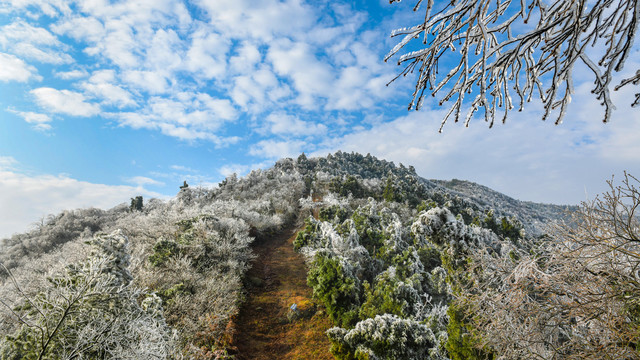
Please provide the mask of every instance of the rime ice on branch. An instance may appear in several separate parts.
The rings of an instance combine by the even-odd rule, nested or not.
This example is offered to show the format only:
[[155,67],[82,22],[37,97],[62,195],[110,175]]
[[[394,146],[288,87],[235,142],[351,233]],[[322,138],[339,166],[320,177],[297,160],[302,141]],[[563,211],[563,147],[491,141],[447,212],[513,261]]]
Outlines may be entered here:
[[[608,122],[614,109],[610,91],[614,73],[622,70],[632,48],[640,19],[640,3],[636,0],[559,0],[550,2],[537,0],[513,2],[509,0],[458,0],[438,2],[427,0],[424,20],[422,24],[393,31],[391,37],[404,36],[385,58],[385,62],[422,35],[421,49],[400,55],[398,65],[405,64],[404,68],[393,81],[417,70],[418,77],[409,107],[419,110],[427,92],[434,96],[442,92],[439,104],[449,101],[454,102],[442,121],[440,131],[451,116],[458,122],[463,108],[469,108],[465,117],[465,127],[479,107],[483,107],[485,120],[491,128],[499,111],[503,113],[502,120],[503,124],[515,105],[511,95],[516,94],[519,110],[535,95],[541,99],[545,109],[543,120],[554,112],[556,125],[561,123],[574,90],[572,74],[575,63],[581,61],[593,72],[594,84],[592,91],[605,109],[603,121]],[[614,91],[629,84],[639,85],[640,81],[640,69],[635,74],[614,86]],[[443,77],[437,77],[440,62],[451,64],[451,70]],[[594,48],[598,58],[592,59],[587,53],[587,48]],[[640,93],[636,93],[632,107],[640,105]],[[471,102],[465,101],[465,95],[475,93]],[[413,10],[417,11],[423,0],[418,0]],[[389,0],[392,4],[401,0]]]

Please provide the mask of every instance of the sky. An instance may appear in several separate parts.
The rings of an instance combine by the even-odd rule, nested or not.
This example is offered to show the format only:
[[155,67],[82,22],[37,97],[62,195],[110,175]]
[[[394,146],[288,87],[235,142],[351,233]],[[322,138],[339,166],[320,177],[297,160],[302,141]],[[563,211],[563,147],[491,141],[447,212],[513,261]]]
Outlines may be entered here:
[[[617,107],[609,124],[602,124],[603,110],[590,92],[593,81],[584,67],[576,67],[575,95],[564,122],[557,126],[551,121],[541,121],[541,105],[534,102],[491,130],[481,118],[472,119],[469,129],[458,123],[446,123],[443,133],[437,133],[446,109],[438,106],[437,99],[428,99],[420,111],[406,111],[414,85],[410,77],[385,85],[400,71],[395,58],[386,63],[382,59],[399,40],[388,36],[395,29],[419,23],[422,14],[412,12],[414,2],[406,1],[390,5],[387,0],[233,0],[142,0],[134,1],[0,0],[0,237],[27,230],[40,219],[61,210],[89,207],[110,208],[137,195],[167,199],[175,195],[185,179],[190,185],[213,186],[232,173],[243,175],[253,169],[270,167],[278,158],[307,154],[320,157],[338,150],[368,154],[414,167],[420,176],[433,179],[463,179],[477,182],[521,200],[561,204],[577,204],[607,190],[606,180],[622,176],[624,170],[640,176],[640,112],[631,106],[634,88],[626,87],[612,97]],[[620,79],[640,68],[640,57],[635,48]]]

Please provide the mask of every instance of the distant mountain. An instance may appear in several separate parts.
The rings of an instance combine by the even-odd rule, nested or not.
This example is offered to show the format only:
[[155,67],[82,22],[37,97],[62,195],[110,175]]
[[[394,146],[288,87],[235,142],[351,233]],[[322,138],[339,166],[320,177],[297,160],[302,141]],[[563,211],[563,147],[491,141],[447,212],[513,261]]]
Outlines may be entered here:
[[514,216],[523,223],[525,230],[532,235],[539,235],[543,233],[545,225],[554,220],[567,220],[568,213],[577,209],[577,206],[548,204],[517,200],[487,187],[470,181],[454,179],[449,181],[445,180],[430,180],[422,179],[427,186],[435,185],[434,190],[439,187],[441,191],[447,191],[452,194],[458,195],[464,197],[469,201],[474,203],[481,208],[491,208],[501,216]]

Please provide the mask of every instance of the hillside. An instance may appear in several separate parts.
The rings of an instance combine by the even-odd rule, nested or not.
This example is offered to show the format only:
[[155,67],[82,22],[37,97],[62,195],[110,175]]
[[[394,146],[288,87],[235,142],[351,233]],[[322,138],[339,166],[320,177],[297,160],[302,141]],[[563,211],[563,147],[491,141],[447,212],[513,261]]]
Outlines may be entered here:
[[[513,283],[503,277],[531,256],[556,253],[541,235],[551,221],[567,219],[567,207],[518,201],[478,184],[464,181],[423,180],[412,168],[360,154],[339,152],[318,158],[281,159],[270,169],[253,171],[242,179],[232,175],[212,189],[185,187],[170,201],[136,199],[109,210],[72,210],[50,217],[35,230],[0,241],[1,280],[0,358],[7,359],[65,354],[61,358],[79,356],[109,358],[191,358],[198,359],[293,358],[309,353],[318,358],[330,357],[325,330],[331,345],[330,354],[339,359],[451,359],[494,356],[500,347],[484,347],[478,335],[490,340],[492,335],[467,315],[492,299],[478,297]],[[539,351],[550,355],[559,348],[553,340]]]
[[454,179],[449,181],[443,180],[427,180],[423,179],[424,182],[430,182],[447,190],[435,190],[438,191],[444,191],[461,196],[474,203],[481,208],[491,208],[502,216],[514,216],[521,221],[527,233],[538,235],[544,233],[544,228],[551,220],[568,220],[568,213],[577,209],[577,206],[548,204],[517,200],[479,184],[463,180]]

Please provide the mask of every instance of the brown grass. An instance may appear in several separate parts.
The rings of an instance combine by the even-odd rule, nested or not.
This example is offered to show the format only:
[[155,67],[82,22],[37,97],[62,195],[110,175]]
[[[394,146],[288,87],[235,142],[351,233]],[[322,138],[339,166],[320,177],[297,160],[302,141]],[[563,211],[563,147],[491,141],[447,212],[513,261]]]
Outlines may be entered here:
[[[255,245],[254,250],[258,256],[248,274],[249,291],[247,300],[241,309],[236,323],[237,329],[232,345],[233,350],[237,351],[236,357],[240,360],[283,359],[334,359],[329,351],[330,343],[324,332],[332,326],[327,314],[313,302],[311,289],[306,285],[306,276],[307,270],[302,256],[294,252],[292,244],[297,232],[293,228],[271,238],[259,241]],[[303,316],[292,322],[287,321],[287,312],[293,303],[303,310]]]

